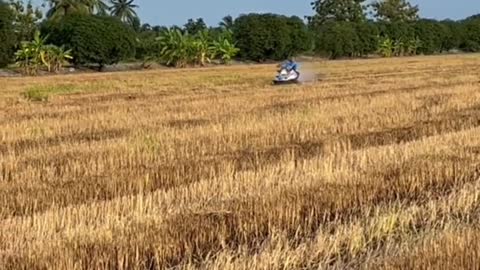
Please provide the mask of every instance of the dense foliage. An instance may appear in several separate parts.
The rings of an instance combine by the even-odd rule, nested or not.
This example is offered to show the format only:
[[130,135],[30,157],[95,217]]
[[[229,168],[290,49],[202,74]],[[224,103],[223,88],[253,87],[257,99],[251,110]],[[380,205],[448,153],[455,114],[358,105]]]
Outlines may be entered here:
[[41,11],[39,7],[34,7],[31,1],[26,3],[22,0],[10,0],[10,7],[12,8],[14,16],[14,27],[16,34],[16,41],[19,45],[23,41],[29,41],[33,39],[34,35],[37,30],[37,25],[43,17],[43,13]]
[[15,34],[13,26],[14,15],[12,11],[9,6],[0,0],[0,67],[4,67],[12,60],[13,56],[13,51],[15,44],[14,42],[15,38]]
[[132,29],[128,27],[117,19],[112,17],[92,15],[84,15],[76,14],[64,17],[59,23],[55,23],[47,24],[44,31],[49,33],[49,41],[54,44],[59,46],[63,45],[72,50],[72,55],[76,64],[98,64],[101,69],[105,65],[118,63],[120,61],[134,56],[136,43],[135,34]]
[[[453,50],[461,50],[467,52],[480,52],[480,20],[479,16],[473,16],[461,21],[455,21],[447,20],[443,21],[419,19],[419,9],[405,0],[388,0],[374,1],[370,6],[376,21],[366,21],[365,12],[367,8],[363,1],[355,0],[344,0],[340,1],[326,0],[316,0],[313,5],[318,14],[311,17],[309,25],[315,35],[315,51],[319,54],[333,58],[366,56],[376,53],[385,57],[410,55],[443,53]],[[358,14],[363,9],[363,16]]]
[[300,18],[296,17],[289,17],[272,14],[250,14],[248,15],[243,15],[236,19],[233,25],[234,38],[240,51],[239,56],[245,59],[249,59],[257,61],[263,61],[268,59],[279,60],[283,59],[309,49],[310,45],[310,40],[308,31],[306,26]]
[[389,0],[379,1],[377,0],[371,4],[376,18],[381,21],[396,22],[409,22],[417,20],[419,18],[418,14],[419,10],[418,6],[411,5],[408,1],[404,0]]
[[472,18],[462,22],[463,27],[459,30],[461,31],[461,36],[459,45],[460,49],[461,49],[467,52],[476,52],[480,51],[480,17],[475,17],[477,18]]
[[364,0],[317,0],[312,3],[313,10],[317,13],[315,15],[309,18],[310,22],[316,25],[323,24],[331,22],[360,22],[366,20]]
[[374,24],[366,22],[348,22],[329,22],[320,26],[316,27],[315,49],[318,54],[332,58],[336,58],[344,56],[353,57],[359,57],[366,56],[376,51],[378,40],[378,29]]
[[458,49],[468,52],[480,52],[480,18],[473,16],[463,21],[442,21],[419,19],[419,8],[404,0],[388,0],[374,1],[370,6],[376,21],[365,22],[367,6],[364,1],[350,0],[335,1],[331,0],[317,0],[312,5],[317,14],[310,18],[310,26],[315,36],[315,52],[332,58],[365,56],[375,53],[385,57],[424,54],[430,54],[446,52],[454,49]]
[[[17,64],[25,71],[26,62],[30,68],[33,63],[26,53],[27,44],[35,44],[34,33],[41,28],[42,38],[49,36],[47,42],[55,45],[49,54],[71,52],[75,65],[96,64],[100,67],[128,60],[136,60],[146,67],[155,62],[164,65],[177,67],[204,66],[210,63],[228,64],[235,58],[254,61],[281,60],[302,54],[314,54],[334,59],[348,57],[365,57],[375,55],[386,57],[436,54],[454,51],[469,52],[480,52],[480,15],[474,15],[459,21],[447,20],[441,21],[419,18],[419,7],[406,0],[314,0],[311,5],[315,14],[307,18],[307,22],[298,17],[291,17],[274,14],[245,14],[238,17],[226,16],[215,27],[208,26],[202,18],[190,19],[182,26],[168,27],[142,24],[135,10],[140,7],[132,0],[45,0],[47,6],[45,19],[40,8],[20,0],[0,0],[0,66],[5,66],[14,59],[16,50]],[[62,68],[55,64],[55,70],[46,68],[55,71]],[[37,61],[37,65],[44,67],[42,63]]]
[[190,34],[195,35],[207,29],[208,28],[206,24],[202,18],[199,18],[195,20],[191,19],[190,18],[184,26],[184,30]]

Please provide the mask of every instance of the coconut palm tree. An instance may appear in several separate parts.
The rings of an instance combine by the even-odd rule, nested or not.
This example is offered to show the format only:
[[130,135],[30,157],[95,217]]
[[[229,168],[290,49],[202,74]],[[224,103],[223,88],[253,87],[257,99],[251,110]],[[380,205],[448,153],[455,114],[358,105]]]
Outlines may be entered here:
[[91,14],[106,15],[109,8],[107,4],[102,0],[83,0],[87,5]]
[[56,20],[66,15],[74,13],[91,14],[106,14],[108,7],[102,0],[48,0],[50,8],[47,12],[47,16],[49,19]]
[[50,8],[46,13],[47,17],[48,18],[52,20],[57,20],[64,16],[74,13],[87,13],[88,11],[88,7],[83,1],[77,0],[49,0],[49,4]]
[[133,4],[134,0],[111,0],[111,2],[112,6],[108,9],[110,9],[110,13],[111,15],[119,18],[123,21],[131,25],[133,24],[134,20],[138,17],[137,14],[134,9],[139,7],[137,6],[139,5]]
[[227,16],[225,16],[219,24],[220,27],[226,30],[228,30],[232,29],[234,22],[233,17],[229,15]]

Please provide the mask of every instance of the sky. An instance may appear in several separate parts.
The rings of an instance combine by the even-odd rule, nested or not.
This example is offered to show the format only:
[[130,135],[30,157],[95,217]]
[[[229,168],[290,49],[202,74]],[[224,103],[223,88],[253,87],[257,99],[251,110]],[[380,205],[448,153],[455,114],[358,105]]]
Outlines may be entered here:
[[[312,15],[312,10],[310,4],[311,0],[134,0],[140,7],[137,11],[143,23],[148,23],[152,25],[163,25],[167,26],[176,25],[183,25],[190,18],[198,18],[202,17],[208,25],[212,26],[217,25],[222,18],[227,15],[232,15],[234,18],[240,14],[253,12],[260,13],[275,13],[287,15],[296,15],[302,18],[307,15]],[[480,13],[480,0],[411,0],[411,3],[419,5],[420,11],[422,17],[438,19],[461,19],[474,14]],[[43,0],[34,0],[34,2],[41,3]]]
[[[143,21],[155,25],[182,25],[190,18],[197,18],[202,17],[208,25],[216,25],[226,15],[236,16],[243,13],[255,12],[259,13],[268,12],[303,17],[312,13],[311,5],[310,4],[311,0],[172,0],[135,0],[140,7],[138,13]],[[440,19],[461,19],[474,14],[480,13],[480,0],[411,0],[411,3],[419,5],[421,17]]]

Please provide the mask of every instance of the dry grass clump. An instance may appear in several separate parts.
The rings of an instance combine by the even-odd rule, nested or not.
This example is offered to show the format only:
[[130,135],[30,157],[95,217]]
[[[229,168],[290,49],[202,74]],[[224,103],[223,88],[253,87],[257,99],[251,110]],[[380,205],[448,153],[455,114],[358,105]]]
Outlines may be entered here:
[[[157,71],[35,78],[30,80],[12,78],[1,79],[6,86],[0,93],[0,269],[321,269],[325,268],[398,269],[477,268],[480,202],[480,97],[477,75],[480,67],[473,56],[452,56],[331,62],[311,67],[326,76],[323,81],[298,86],[274,88],[269,84],[273,66],[236,67],[182,71]],[[32,89],[48,96],[40,102],[26,94]]]

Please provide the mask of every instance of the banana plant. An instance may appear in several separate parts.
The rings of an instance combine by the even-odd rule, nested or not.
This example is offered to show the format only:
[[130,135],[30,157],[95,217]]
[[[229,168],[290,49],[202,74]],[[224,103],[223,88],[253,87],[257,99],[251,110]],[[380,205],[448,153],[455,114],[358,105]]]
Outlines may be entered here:
[[24,73],[28,75],[36,75],[42,66],[46,68],[48,72],[58,72],[66,62],[72,58],[70,50],[65,51],[64,47],[59,47],[52,45],[46,45],[46,41],[48,37],[41,37],[40,32],[36,30],[33,40],[28,42],[22,42],[20,49],[15,53],[17,65],[22,68]]
[[206,64],[211,62],[211,57],[210,57],[213,53],[212,47],[210,44],[210,39],[208,30],[204,30],[200,32],[199,32],[196,37],[193,43],[196,64],[200,64],[201,66],[205,66]]
[[24,74],[29,75],[35,75],[38,71],[37,67],[36,58],[33,51],[27,42],[23,42],[20,49],[15,53],[16,63],[22,70]]
[[214,58],[219,57],[222,61],[225,64],[229,64],[233,58],[233,57],[237,55],[239,51],[239,49],[235,47],[235,45],[226,38],[220,37],[218,40],[213,42],[211,51],[213,52],[212,58]]
[[47,45],[46,48],[46,56],[47,62],[46,66],[47,66],[49,72],[52,71],[56,73],[57,73],[62,70],[62,67],[67,64],[68,64],[68,60],[72,60],[73,58],[71,54],[71,50],[65,50],[65,48],[52,45]]
[[188,33],[183,33],[178,29],[168,29],[161,33],[157,40],[159,43],[161,49],[160,52],[160,57],[163,62],[167,65],[173,65],[177,67],[184,67],[188,65],[189,61],[189,52],[191,49],[191,41]]
[[405,55],[405,51],[406,45],[403,39],[399,39],[394,42],[394,55],[397,56],[403,56]]
[[385,37],[381,39],[380,40],[378,51],[381,56],[387,58],[392,57],[394,50],[394,44],[393,40],[388,37]]
[[39,31],[37,30],[34,35],[34,40],[27,42],[22,42],[20,49],[16,53],[16,59],[17,63],[24,71],[28,75],[33,75],[37,74],[39,69],[43,64],[48,66],[45,48],[45,44],[46,38],[42,38]]
[[415,37],[414,39],[409,40],[407,45],[408,49],[408,54],[411,55],[416,55],[418,51],[418,49],[422,46],[422,42],[419,37]]
[[225,35],[220,36],[217,41],[212,41],[211,38],[210,32],[207,30],[202,31],[193,36],[187,32],[183,32],[178,29],[171,29],[163,31],[157,39],[160,48],[160,58],[164,64],[177,67],[185,67],[189,65],[197,65],[204,66],[211,62],[214,59],[219,58],[225,63],[229,63],[232,59],[239,51],[230,40],[232,36],[230,32]]
[[34,54],[37,59],[38,64],[43,64],[48,67],[48,62],[45,60],[47,59],[46,42],[48,36],[42,37],[41,38],[40,31],[37,30],[34,35],[34,39],[30,43],[30,47],[33,51]]

